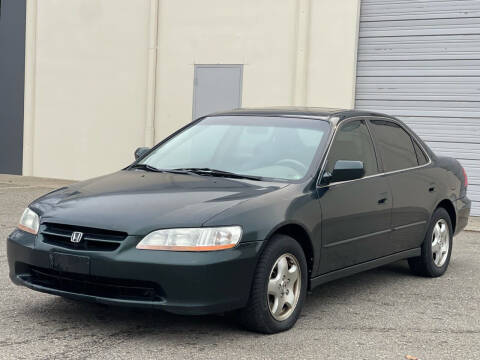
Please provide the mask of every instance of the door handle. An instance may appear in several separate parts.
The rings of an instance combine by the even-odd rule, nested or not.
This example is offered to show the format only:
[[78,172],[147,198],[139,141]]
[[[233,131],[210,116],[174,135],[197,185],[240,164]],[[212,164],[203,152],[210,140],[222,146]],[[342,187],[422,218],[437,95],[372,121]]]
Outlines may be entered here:
[[380,198],[378,201],[378,204],[381,205],[386,203],[388,199],[388,192],[384,192],[379,194]]
[[381,205],[386,203],[388,199],[388,192],[384,192],[379,194],[380,198],[378,201],[378,204]]

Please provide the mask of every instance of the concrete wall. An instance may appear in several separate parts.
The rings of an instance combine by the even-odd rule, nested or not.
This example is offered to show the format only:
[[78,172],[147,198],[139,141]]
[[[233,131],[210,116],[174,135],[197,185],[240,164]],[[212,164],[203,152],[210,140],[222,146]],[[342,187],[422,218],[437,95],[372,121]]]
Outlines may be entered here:
[[352,107],[355,76],[355,62],[359,0],[202,0],[68,0],[28,0],[27,17],[26,89],[25,108],[24,174],[73,179],[82,179],[110,172],[125,166],[132,161],[134,147],[156,143],[175,130],[192,120],[192,109],[194,64],[244,64],[243,93],[242,100],[243,106],[301,105],[343,107]]
[[27,12],[27,63],[33,70],[27,74],[25,124],[32,132],[31,137],[25,137],[24,162],[24,175],[73,179],[82,179],[110,172],[127,165],[132,161],[134,148],[144,143],[144,120],[146,113],[147,76],[150,4],[148,0],[67,0],[29,0]]
[[309,49],[310,53],[308,64],[308,92],[306,105],[310,106],[343,107],[350,108],[354,107],[356,75],[358,28],[360,9],[360,0],[313,0],[311,10],[312,19],[310,32],[311,36]]

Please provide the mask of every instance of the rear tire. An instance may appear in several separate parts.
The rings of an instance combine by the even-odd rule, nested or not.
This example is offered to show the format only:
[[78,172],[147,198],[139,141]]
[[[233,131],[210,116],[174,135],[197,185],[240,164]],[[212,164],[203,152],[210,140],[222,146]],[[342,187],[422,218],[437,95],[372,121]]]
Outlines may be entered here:
[[421,249],[421,256],[408,259],[408,261],[411,271],[416,275],[428,277],[437,277],[443,275],[446,271],[448,267],[451,255],[453,242],[453,230],[450,216],[444,208],[438,208],[434,212]]
[[302,248],[297,241],[287,235],[275,235],[269,242],[260,257],[253,279],[250,297],[246,307],[238,311],[237,318],[242,325],[252,331],[268,334],[276,333],[290,329],[296,322],[301,312],[307,294],[307,262]]

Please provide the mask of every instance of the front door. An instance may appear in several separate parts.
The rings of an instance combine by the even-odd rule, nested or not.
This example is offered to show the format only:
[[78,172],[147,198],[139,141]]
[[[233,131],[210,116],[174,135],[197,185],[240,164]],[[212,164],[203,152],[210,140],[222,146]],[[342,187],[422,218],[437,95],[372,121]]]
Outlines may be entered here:
[[342,124],[333,141],[327,160],[325,171],[332,172],[335,163],[339,160],[351,160],[363,162],[365,171],[364,177],[356,180],[322,185],[317,189],[322,213],[322,251],[319,272],[324,273],[357,264],[384,256],[389,254],[388,242],[390,227],[392,203],[389,187],[384,177],[380,173],[374,146],[367,124],[364,120],[354,120]]

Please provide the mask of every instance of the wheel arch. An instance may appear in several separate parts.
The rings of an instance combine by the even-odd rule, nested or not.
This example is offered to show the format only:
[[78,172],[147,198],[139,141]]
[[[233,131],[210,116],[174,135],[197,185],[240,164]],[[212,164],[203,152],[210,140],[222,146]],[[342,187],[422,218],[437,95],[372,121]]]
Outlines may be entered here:
[[302,248],[304,252],[307,261],[308,275],[309,280],[314,269],[315,261],[315,254],[312,240],[310,235],[306,228],[302,225],[298,223],[291,222],[281,224],[274,229],[266,238],[265,244],[267,243],[276,235],[280,234],[289,236],[298,242]]
[[435,209],[435,210],[439,208],[444,208],[447,212],[449,215],[451,220],[453,233],[455,233],[457,220],[456,210],[451,200],[449,199],[444,199],[438,203]]

